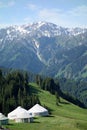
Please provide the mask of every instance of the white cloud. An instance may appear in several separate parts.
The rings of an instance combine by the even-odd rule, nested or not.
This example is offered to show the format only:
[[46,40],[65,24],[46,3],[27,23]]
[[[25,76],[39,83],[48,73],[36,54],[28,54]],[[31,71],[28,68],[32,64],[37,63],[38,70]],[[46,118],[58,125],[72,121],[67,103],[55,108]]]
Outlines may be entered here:
[[86,16],[87,18],[87,6],[85,5],[81,5],[83,6],[78,6],[78,7],[73,9],[69,11],[68,10],[68,14],[71,14],[73,16]]
[[33,11],[37,10],[38,8],[38,6],[34,4],[30,3],[32,4],[28,4],[27,7],[29,9]]
[[11,1],[9,2],[0,2],[0,8],[4,8],[11,7],[15,5],[15,1]]
[[45,18],[49,20],[54,19],[56,19],[60,17],[60,14],[62,14],[61,10],[55,9],[44,9],[39,12],[39,17],[43,19]]
[[13,5],[14,7],[15,3],[16,2],[12,1],[8,3],[8,6],[12,7]]
[[43,9],[38,12],[38,15],[39,19],[46,20],[50,22],[56,23],[57,24],[61,26],[72,27],[78,26],[82,26],[86,27],[85,26],[87,27],[87,22],[86,24],[87,20],[87,6],[83,5],[78,7],[77,7],[73,9],[66,11],[58,9]]
[[55,9],[44,9],[40,11],[39,14],[39,18],[43,20],[47,20],[48,22],[52,22],[62,26],[65,26],[67,21],[66,20],[66,16],[65,12],[61,11],[63,10]]
[[[45,21],[54,23],[61,26],[72,27],[80,26],[81,27],[87,27],[87,7],[86,5],[78,6],[74,8],[67,10],[55,8],[44,8],[38,5],[30,3],[29,2],[25,8],[24,6],[24,10],[26,10],[26,14],[24,15],[23,13],[23,20],[20,21],[19,18],[16,20],[11,20],[16,23],[18,22],[16,21],[27,23],[39,21]],[[11,0],[12,1],[8,2],[7,3],[2,1],[1,3],[0,1],[0,8],[2,8],[11,7],[15,5],[15,0]],[[21,19],[21,16],[20,17]]]

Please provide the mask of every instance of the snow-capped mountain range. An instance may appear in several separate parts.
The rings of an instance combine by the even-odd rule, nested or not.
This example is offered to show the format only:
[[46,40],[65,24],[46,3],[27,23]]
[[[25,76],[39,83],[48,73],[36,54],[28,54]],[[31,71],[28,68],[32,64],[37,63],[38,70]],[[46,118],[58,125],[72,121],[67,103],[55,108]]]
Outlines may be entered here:
[[[27,24],[19,26],[17,26],[17,25],[4,28],[5,29],[7,30],[7,34],[9,37],[12,36],[16,37],[20,35],[20,36],[22,35],[26,35],[33,36],[37,34],[38,37],[44,36],[51,37],[58,36],[63,34],[68,35],[76,35],[81,34],[87,31],[87,29],[85,28],[77,28],[79,27],[75,28],[65,28],[52,23],[43,22],[39,22],[37,23]],[[0,30],[2,30],[1,28]]]
[[[71,66],[73,66],[72,64],[76,62],[74,58],[77,58],[79,57],[74,55],[75,54],[70,54],[72,51],[76,53],[77,50],[78,52],[78,46],[81,50],[81,48],[85,48],[83,50],[85,51],[83,55],[83,53],[79,56],[86,55],[87,39],[87,29],[85,28],[66,28],[56,25],[52,23],[42,22],[36,22],[38,23],[27,24],[19,26],[11,26],[4,28],[0,28],[0,66],[6,67],[9,68],[17,68],[29,70],[38,73],[43,73],[45,72],[49,74],[47,75],[57,76],[61,74],[62,75],[67,76],[67,66],[72,68]],[[73,57],[72,61],[70,60],[71,58],[72,55]],[[84,67],[87,65],[85,64],[84,63],[85,66]],[[72,70],[73,73],[73,68]],[[69,78],[71,75],[70,73],[70,75]]]

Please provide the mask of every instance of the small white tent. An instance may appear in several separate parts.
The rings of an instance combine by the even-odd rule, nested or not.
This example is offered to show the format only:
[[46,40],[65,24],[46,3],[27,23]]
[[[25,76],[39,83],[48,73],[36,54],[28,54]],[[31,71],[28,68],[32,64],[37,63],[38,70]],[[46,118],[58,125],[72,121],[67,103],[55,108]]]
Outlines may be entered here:
[[8,118],[11,120],[15,120],[15,122],[31,122],[33,120],[31,115],[29,114],[27,110],[26,110],[20,106],[18,107],[14,110],[8,114]]
[[48,112],[48,110],[38,104],[36,104],[36,105],[32,107],[32,108],[27,111],[30,113],[32,113],[33,118],[35,116],[45,116],[49,115]]
[[1,113],[0,114],[0,126],[3,125],[7,125],[8,123],[8,118],[6,117]]

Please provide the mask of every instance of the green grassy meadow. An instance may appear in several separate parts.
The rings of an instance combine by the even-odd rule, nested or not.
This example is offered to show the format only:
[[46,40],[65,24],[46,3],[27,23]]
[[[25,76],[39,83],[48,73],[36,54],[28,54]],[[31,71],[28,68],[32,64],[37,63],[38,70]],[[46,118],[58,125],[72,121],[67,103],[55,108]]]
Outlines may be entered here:
[[19,123],[9,122],[9,125],[5,126],[11,130],[87,130],[87,109],[83,109],[71,103],[70,103],[63,99],[61,99],[61,102],[58,107],[56,104],[56,101],[55,96],[50,94],[49,92],[41,90],[36,84],[32,83],[31,86],[32,84],[31,90],[33,93],[37,93],[41,102],[41,104],[47,106],[49,109],[51,113],[52,114],[47,117],[37,117],[35,118],[33,123]]

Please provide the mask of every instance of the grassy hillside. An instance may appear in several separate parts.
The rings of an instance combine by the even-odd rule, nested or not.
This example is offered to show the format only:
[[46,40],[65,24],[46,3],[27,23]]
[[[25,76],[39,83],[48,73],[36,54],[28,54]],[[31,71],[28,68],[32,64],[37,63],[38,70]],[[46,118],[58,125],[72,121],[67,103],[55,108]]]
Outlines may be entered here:
[[12,123],[11,121],[10,125],[6,126],[12,130],[87,130],[87,110],[85,109],[79,108],[79,107],[72,104],[68,102],[63,99],[61,99],[61,102],[59,106],[56,106],[55,100],[56,102],[55,96],[50,94],[51,93],[41,90],[36,84],[32,83],[34,84],[31,84],[31,92],[36,93],[37,93],[40,99],[41,103],[41,104],[46,106],[50,109],[51,113],[52,114],[48,117],[41,117],[35,118],[33,123]]

